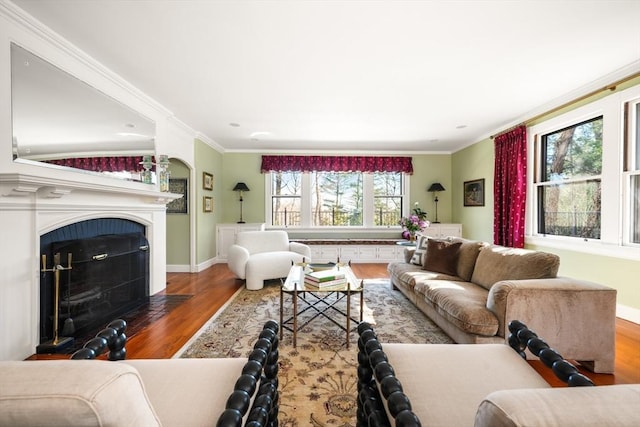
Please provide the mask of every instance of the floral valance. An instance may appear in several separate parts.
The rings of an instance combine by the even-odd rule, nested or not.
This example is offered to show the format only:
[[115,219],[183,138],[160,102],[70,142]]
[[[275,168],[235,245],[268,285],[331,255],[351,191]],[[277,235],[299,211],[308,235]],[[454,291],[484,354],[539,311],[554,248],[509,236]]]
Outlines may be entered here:
[[78,158],[74,158],[51,160],[46,161],[52,164],[96,172],[119,172],[123,171],[134,172],[142,172],[144,169],[141,163],[144,157],[140,156],[118,156],[116,157],[100,157]]
[[262,173],[274,171],[297,171],[306,172],[310,171],[341,172],[400,172],[413,174],[412,157],[364,156],[306,156],[284,155],[264,155],[262,158],[262,164],[261,169]]

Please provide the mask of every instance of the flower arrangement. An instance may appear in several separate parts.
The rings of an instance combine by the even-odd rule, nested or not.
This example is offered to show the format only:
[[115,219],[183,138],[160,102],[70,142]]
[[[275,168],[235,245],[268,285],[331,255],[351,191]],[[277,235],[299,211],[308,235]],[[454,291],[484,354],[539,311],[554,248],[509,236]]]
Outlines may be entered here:
[[416,233],[422,231],[430,225],[429,221],[426,220],[427,214],[426,212],[422,211],[417,202],[415,202],[414,205],[413,213],[406,217],[402,217],[399,222],[403,229],[403,233],[402,234],[403,238],[410,240],[414,240]]

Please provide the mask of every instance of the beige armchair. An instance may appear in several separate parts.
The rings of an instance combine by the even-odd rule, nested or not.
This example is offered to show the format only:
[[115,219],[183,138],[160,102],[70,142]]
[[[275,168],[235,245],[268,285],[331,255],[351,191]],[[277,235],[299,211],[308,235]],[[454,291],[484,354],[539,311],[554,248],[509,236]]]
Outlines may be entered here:
[[250,290],[258,290],[263,288],[264,280],[282,278],[287,276],[292,264],[311,260],[311,251],[309,246],[295,242],[289,242],[288,232],[277,230],[269,231],[246,231],[238,233],[236,243],[229,248],[227,261],[229,268],[238,278],[246,280],[246,288]]

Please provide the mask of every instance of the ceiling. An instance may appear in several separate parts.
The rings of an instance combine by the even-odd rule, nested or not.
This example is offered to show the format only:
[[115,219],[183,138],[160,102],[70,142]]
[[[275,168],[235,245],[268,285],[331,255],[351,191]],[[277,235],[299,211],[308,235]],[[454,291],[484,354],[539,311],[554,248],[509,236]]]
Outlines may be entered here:
[[640,0],[573,1],[251,1],[13,0],[14,3],[173,112],[178,119],[229,151],[412,152],[453,152],[516,123],[612,73],[625,69],[640,70]]

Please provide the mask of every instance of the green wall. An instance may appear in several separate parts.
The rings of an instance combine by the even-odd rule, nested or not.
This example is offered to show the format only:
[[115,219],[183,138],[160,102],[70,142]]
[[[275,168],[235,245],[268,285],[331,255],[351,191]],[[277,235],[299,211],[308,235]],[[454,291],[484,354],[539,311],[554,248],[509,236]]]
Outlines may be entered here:
[[244,182],[251,191],[243,193],[243,220],[247,223],[261,223],[265,221],[265,211],[264,200],[265,192],[264,175],[260,172],[262,156],[257,153],[226,153],[222,167],[223,181],[221,187],[222,192],[221,197],[224,206],[220,223],[237,223],[240,218],[240,204],[238,194],[232,190],[237,182]]
[[[222,201],[224,205],[221,223],[234,223],[239,220],[240,212],[238,194],[232,191],[237,182],[245,182],[251,190],[244,195],[243,210],[243,220],[248,223],[258,223],[265,222],[265,187],[264,176],[260,171],[262,155],[258,153],[226,153],[224,157],[223,168]],[[433,194],[426,191],[433,182],[440,182],[444,187],[446,191],[438,193],[438,218],[440,222],[450,222],[452,217],[452,207],[451,155],[437,155],[413,155],[413,162],[414,173],[410,180],[410,202],[413,209],[413,202],[418,202],[421,208],[428,212],[428,220],[435,221],[435,205],[433,199]],[[299,233],[292,231],[291,236],[298,237]],[[367,236],[375,237],[377,233],[371,233]],[[314,232],[314,237],[322,235]],[[342,237],[350,237],[347,232]],[[358,236],[363,237],[361,232]]]
[[[166,257],[168,265],[189,265],[190,261],[190,217],[189,213],[185,214],[169,213],[166,216],[167,241]],[[169,169],[171,178],[189,178],[190,174],[189,168],[181,161],[172,157]]]
[[631,260],[547,247],[536,245],[526,245],[527,248],[534,249],[557,254],[561,258],[559,275],[581,279],[598,283],[617,289],[617,303],[640,310],[640,288],[638,282],[640,275],[640,261]]
[[[216,246],[216,226],[222,216],[225,209],[224,201],[221,197],[225,192],[223,191],[224,179],[222,155],[210,146],[196,138],[194,151],[196,176],[195,183],[196,187],[196,206],[195,210],[196,218],[196,264],[206,262],[216,257],[217,253]],[[214,178],[213,190],[207,190],[203,189],[203,171],[212,174]],[[213,212],[204,212],[204,204],[203,199],[206,195],[213,198]]]
[[[493,140],[487,139],[452,154],[453,212],[452,223],[462,223],[463,236],[472,240],[493,241],[493,185],[494,153]],[[465,207],[463,203],[463,190],[464,182],[479,179],[485,179],[485,206]]]

